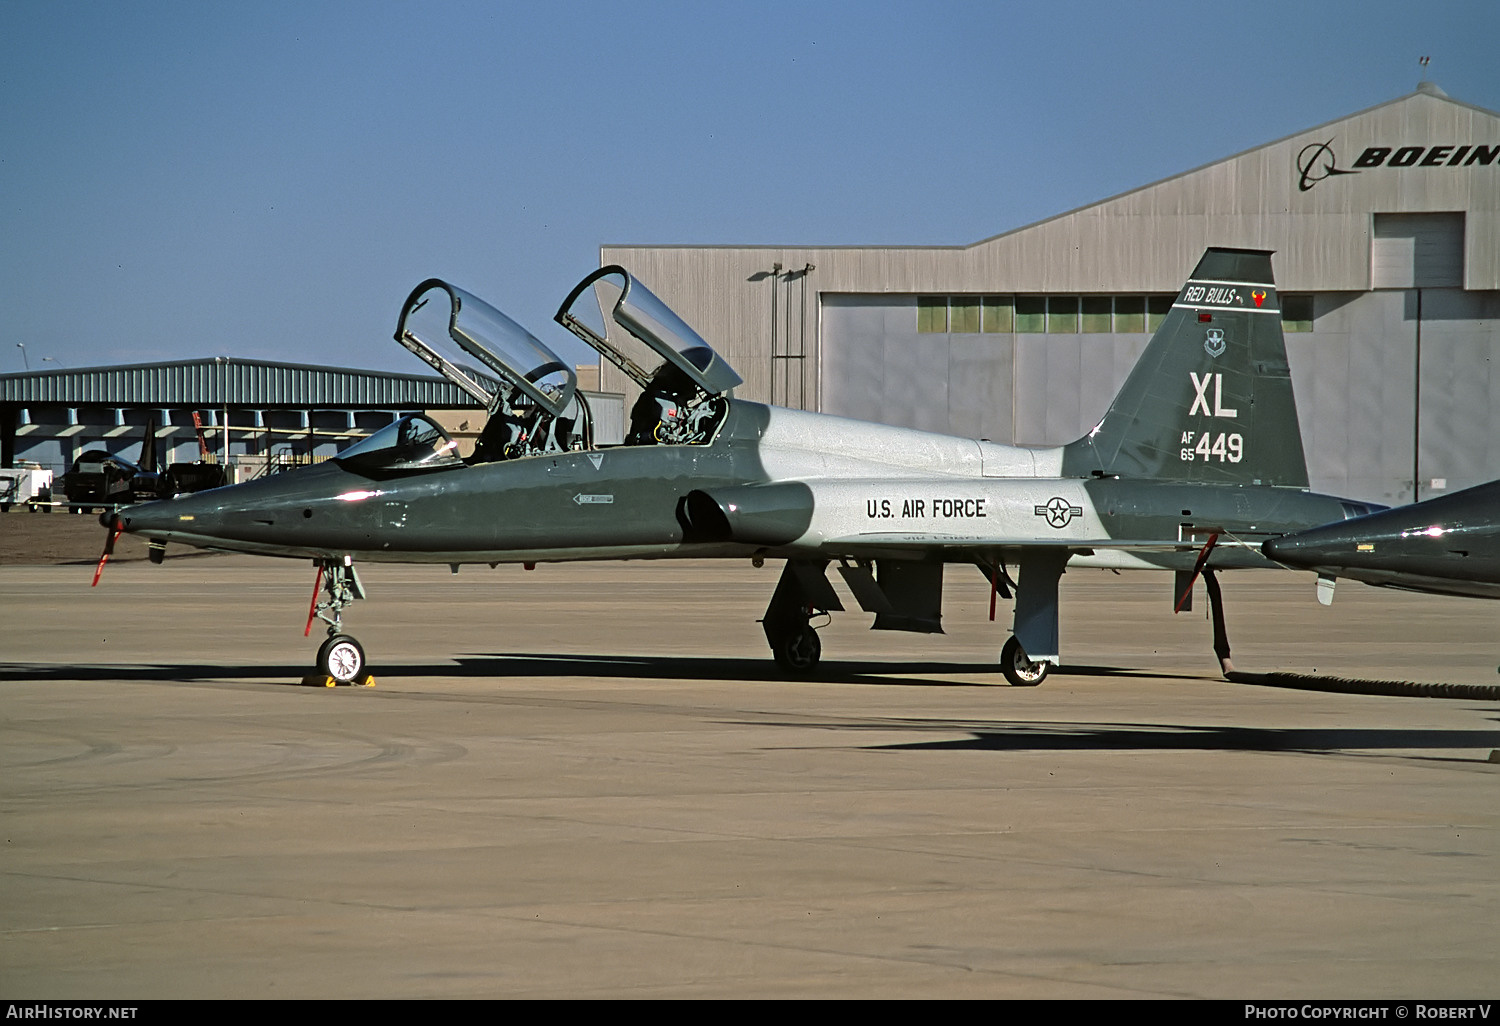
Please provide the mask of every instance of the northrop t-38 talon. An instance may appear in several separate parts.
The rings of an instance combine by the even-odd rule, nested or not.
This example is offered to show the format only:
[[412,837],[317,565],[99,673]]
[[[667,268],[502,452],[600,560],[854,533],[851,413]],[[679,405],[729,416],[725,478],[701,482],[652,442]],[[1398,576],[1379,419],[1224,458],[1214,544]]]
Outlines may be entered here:
[[641,386],[622,447],[595,448],[588,407],[569,367],[523,328],[473,295],[433,278],[411,292],[398,321],[396,340],[486,405],[490,416],[470,458],[427,416],[409,415],[319,465],[231,487],[126,508],[105,523],[150,539],[157,556],[165,543],[313,560],[321,581],[314,613],[329,625],[317,668],[339,682],[366,679],[365,653],[342,626],[342,610],[365,593],[354,568],[358,562],[501,563],[677,557],[786,560],[762,622],[774,659],[792,672],[809,672],[821,656],[814,618],[843,607],[825,572],[833,564],[876,629],[940,632],[943,572],[952,563],[979,568],[997,594],[1014,599],[1013,635],[1001,650],[1001,670],[1014,685],[1037,684],[1059,660],[1058,580],[1068,566],[1174,570],[1180,606],[1202,571],[1215,612],[1215,649],[1229,666],[1214,570],[1274,566],[1259,550],[1267,538],[1365,512],[1365,507],[1309,491],[1269,252],[1210,248],[1100,422],[1084,438],[1057,448],[1016,447],[742,401],[729,394],[742,380],[715,350],[624,268],[604,267],[575,286],[555,318]]

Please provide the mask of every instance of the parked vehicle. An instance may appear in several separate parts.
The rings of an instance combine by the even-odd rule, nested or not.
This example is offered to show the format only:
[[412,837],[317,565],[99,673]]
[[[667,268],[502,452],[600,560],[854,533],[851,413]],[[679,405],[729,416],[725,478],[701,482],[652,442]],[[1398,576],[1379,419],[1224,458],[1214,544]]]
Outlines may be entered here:
[[82,513],[94,506],[124,504],[159,497],[152,491],[138,497],[135,485],[141,470],[134,462],[102,450],[88,450],[77,459],[63,480],[63,490],[73,512]]
[[31,465],[0,469],[0,512],[8,512],[12,505],[26,504],[33,510],[39,508],[51,508],[44,505],[51,502],[54,471]]

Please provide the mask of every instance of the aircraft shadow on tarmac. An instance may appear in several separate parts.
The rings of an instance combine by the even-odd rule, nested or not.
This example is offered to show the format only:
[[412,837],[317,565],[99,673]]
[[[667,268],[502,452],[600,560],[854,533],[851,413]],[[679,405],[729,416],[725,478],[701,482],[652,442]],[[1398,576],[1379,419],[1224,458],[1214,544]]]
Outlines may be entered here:
[[[824,683],[911,687],[1010,687],[993,664],[946,661],[826,661],[805,675],[794,675],[762,659],[742,659],[721,657],[610,655],[541,653],[495,653],[455,657],[459,668],[391,667],[384,672],[391,677],[438,672],[453,676],[512,677],[585,676],[615,678]],[[1229,674],[1228,683],[1352,694],[1500,701],[1500,686],[1365,680],[1292,673],[1235,672]],[[1077,664],[1054,669],[1054,676],[1084,678],[1132,678],[1227,683],[1218,673],[1174,673],[1095,665]]]
[[[1010,687],[995,664],[929,660],[909,661],[826,660],[804,675],[789,672],[762,658],[526,653],[492,653],[456,657],[460,670],[447,670],[450,675],[490,677],[590,677],[611,678],[843,684],[913,687]],[[1055,672],[1081,676],[1144,677],[1177,676],[1191,681],[1205,678],[1188,675],[1173,675],[1109,667],[1073,666]]]
[[[296,683],[309,672],[307,666],[164,663],[154,664],[69,664],[12,663],[0,665],[0,683],[41,682],[110,682],[217,683],[264,682],[266,678],[284,678],[286,683]],[[439,667],[431,667],[432,672],[441,672]]]
[[[538,678],[589,677],[615,679],[847,684],[912,687],[1009,687],[994,664],[941,661],[828,661],[805,675],[789,674],[763,658],[536,653],[489,653],[456,656],[452,661],[428,663],[384,663],[370,668],[376,678]],[[147,681],[210,682],[280,678],[294,684],[310,672],[306,665],[170,663],[134,664],[27,664],[0,664],[0,683],[20,681]],[[1057,670],[1063,676],[1210,680],[1214,677],[1151,672],[1118,668],[1078,665]]]
[[[1332,753],[1483,749],[1478,759],[1428,756],[1414,758],[1466,763],[1485,762],[1485,753],[1500,748],[1500,730],[1373,728],[1271,728],[1175,724],[954,721],[882,718],[838,721],[788,720],[782,725],[856,732],[904,730],[946,734],[963,731],[971,736],[868,746],[872,750],[1028,752],[1185,751]],[[565,654],[505,653],[459,656],[453,662],[393,664],[376,669],[377,678],[575,678],[798,683],[760,658]],[[137,682],[265,685],[271,677],[277,686],[297,686],[308,673],[304,665],[146,664],[0,664],[0,682]],[[827,662],[806,682],[911,687],[996,687],[996,681],[939,679],[946,674],[991,674],[992,665],[949,662],[871,663]],[[1073,666],[1061,671],[1064,675],[1086,677],[1163,678],[1164,674],[1107,667]],[[1173,679],[1227,684],[1215,676],[1172,675]],[[929,676],[888,676],[889,671]],[[1489,718],[1500,724],[1500,708]]]
[[[994,665],[988,662],[827,660],[806,675],[791,674],[762,658],[513,652],[464,654],[442,662],[387,663],[371,668],[376,679],[443,678],[576,678],[830,684],[895,687],[975,687],[1011,689]],[[247,682],[301,684],[310,672],[306,665],[173,663],[123,664],[0,663],[0,683],[30,681],[146,681],[192,683]],[[1277,673],[1263,674],[1231,673],[1233,683],[1359,694],[1456,698],[1500,701],[1500,687],[1484,685],[1418,684]],[[1056,677],[1172,680],[1216,684],[1227,683],[1217,673],[1173,673],[1075,663],[1053,671]]]
[[1058,723],[1016,723],[987,725],[955,725],[956,729],[972,730],[972,737],[871,746],[880,750],[975,751],[1011,752],[1028,751],[1080,752],[1091,751],[1205,751],[1288,752],[1313,754],[1390,751],[1480,749],[1479,759],[1425,756],[1419,758],[1468,763],[1485,762],[1487,753],[1500,745],[1500,730],[1373,728],[1270,728],[1168,724],[1159,725]]

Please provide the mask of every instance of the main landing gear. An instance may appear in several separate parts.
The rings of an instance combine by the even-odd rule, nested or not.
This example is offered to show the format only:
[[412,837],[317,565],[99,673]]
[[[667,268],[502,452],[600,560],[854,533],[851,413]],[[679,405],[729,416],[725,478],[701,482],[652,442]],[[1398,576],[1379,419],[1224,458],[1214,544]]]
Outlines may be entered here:
[[344,556],[343,560],[317,560],[318,578],[304,636],[309,635],[315,617],[328,625],[328,636],[318,650],[314,677],[322,677],[324,684],[373,684],[373,678],[368,671],[364,649],[355,638],[341,631],[341,613],[349,603],[365,597],[365,592],[350,558]]
[[[993,594],[1016,595],[1015,635],[1006,642],[1000,656],[1002,672],[1011,686],[1034,687],[1045,680],[1057,662],[1057,584],[1068,557],[1066,552],[1045,551],[1022,556],[1020,585],[1011,579],[999,562],[979,564],[991,582]],[[801,677],[816,671],[822,644],[813,625],[814,618],[844,608],[826,578],[827,560],[788,559],[761,623],[776,664],[784,673]],[[838,569],[863,610],[877,614],[873,629],[940,632],[941,565],[899,560],[879,567],[879,577],[872,574],[868,563],[843,561]],[[1027,647],[1040,656],[1033,661]]]
[[1011,685],[1021,687],[1030,687],[1040,685],[1049,675],[1052,663],[1045,661],[1031,662],[1017,638],[1013,634],[1002,647],[1000,658],[1002,672]]
[[825,610],[841,607],[823,575],[824,563],[800,565],[788,560],[762,621],[762,625],[776,665],[784,672],[795,675],[805,675],[815,670],[821,655],[821,641],[811,622],[813,616],[822,614]]

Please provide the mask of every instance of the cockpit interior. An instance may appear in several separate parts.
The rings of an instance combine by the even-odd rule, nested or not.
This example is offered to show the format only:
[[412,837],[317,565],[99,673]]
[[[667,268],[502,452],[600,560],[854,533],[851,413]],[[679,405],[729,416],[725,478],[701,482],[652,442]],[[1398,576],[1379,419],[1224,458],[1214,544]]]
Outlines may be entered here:
[[[422,414],[408,415],[339,454],[340,462],[376,472],[420,471],[595,448],[592,413],[572,367],[517,322],[475,295],[439,279],[427,279],[409,294],[398,321],[395,340],[486,407],[487,419],[470,457],[460,459],[456,442],[436,422]],[[560,324],[622,370],[642,390],[631,411],[624,445],[701,445],[711,443],[728,415],[730,390],[743,380],[699,335],[625,269],[610,265],[590,274],[572,290],[555,317]]]

